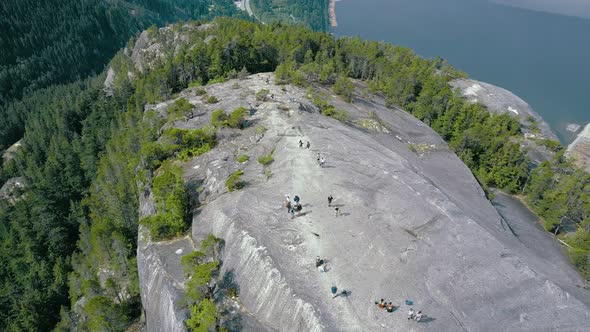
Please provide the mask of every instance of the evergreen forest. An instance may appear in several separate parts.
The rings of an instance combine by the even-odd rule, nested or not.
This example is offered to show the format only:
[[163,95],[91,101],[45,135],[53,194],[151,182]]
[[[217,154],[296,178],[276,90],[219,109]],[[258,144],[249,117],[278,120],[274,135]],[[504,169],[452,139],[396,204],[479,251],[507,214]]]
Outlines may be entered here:
[[5,148],[22,137],[26,115],[22,104],[11,105],[11,101],[15,101],[38,90],[52,85],[71,82],[101,73],[110,59],[131,37],[153,25],[161,26],[181,20],[200,19],[210,19],[217,16],[247,16],[236,8],[232,0],[51,0],[8,0],[0,2],[0,65],[0,149]]
[[[570,245],[569,255],[586,279],[590,277],[590,176],[567,161],[561,148],[554,159],[535,168],[520,147],[521,129],[518,121],[508,115],[490,114],[483,105],[469,103],[454,92],[448,83],[452,79],[466,76],[441,59],[423,59],[407,48],[353,38],[339,38],[299,26],[278,23],[260,24],[241,19],[217,18],[208,30],[193,29],[178,23],[172,31],[188,35],[190,43],[167,49],[164,57],[142,72],[135,67],[129,53],[121,49],[108,64],[116,74],[111,93],[103,88],[106,72],[65,84],[48,86],[101,71],[91,65],[67,78],[46,77],[5,110],[15,120],[1,124],[4,147],[22,136],[22,146],[13,158],[3,163],[0,175],[0,184],[15,176],[24,179],[26,186],[14,201],[0,200],[0,325],[2,331],[95,330],[122,331],[138,321],[141,311],[136,255],[139,224],[148,224],[153,237],[170,238],[186,231],[187,194],[180,184],[180,171],[171,161],[181,162],[215,148],[215,131],[224,125],[239,127],[242,111],[222,115],[218,125],[196,131],[162,130],[165,123],[174,119],[159,117],[154,111],[144,111],[146,104],[170,99],[187,87],[210,84],[236,78],[242,73],[275,72],[277,82],[308,87],[316,85],[331,86],[346,99],[354,102],[351,80],[361,80],[367,83],[371,92],[384,96],[390,106],[400,106],[438,132],[471,170],[484,188],[499,188],[511,193],[521,194],[543,220],[545,227]],[[186,323],[192,330],[205,330],[215,325],[217,313],[202,284],[219,262],[203,263],[199,253],[186,258],[187,272],[196,277],[190,293],[191,317]],[[158,207],[156,216],[140,220],[139,199],[147,184],[152,184]],[[27,59],[23,54],[3,55],[3,73],[19,66],[8,65],[12,59]],[[170,6],[169,1],[129,1],[124,4],[152,6]],[[220,239],[212,238],[202,246],[203,255],[213,251]],[[164,41],[167,31],[151,28],[151,39]],[[182,114],[187,104],[181,98],[174,106],[174,113]],[[318,97],[315,102],[325,115],[338,113],[326,107]],[[136,22],[122,24],[131,32],[146,26]],[[8,98],[17,98],[16,88],[1,91]],[[76,66],[77,57],[66,57],[65,63]],[[200,11],[186,3],[194,18]],[[26,91],[29,80],[23,78],[21,91]],[[22,44],[38,45],[24,38]],[[40,74],[38,70],[21,76]],[[136,40],[132,38],[128,43],[131,48]]]

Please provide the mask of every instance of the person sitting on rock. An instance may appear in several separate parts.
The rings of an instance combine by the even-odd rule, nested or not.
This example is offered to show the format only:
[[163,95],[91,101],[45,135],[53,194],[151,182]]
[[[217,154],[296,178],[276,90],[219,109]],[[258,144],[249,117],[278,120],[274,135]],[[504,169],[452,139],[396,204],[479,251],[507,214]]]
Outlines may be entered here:
[[385,303],[384,299],[381,299],[379,303],[378,302],[378,307],[381,309],[385,308],[386,303]]
[[297,212],[300,212],[302,209],[302,205],[300,204],[296,204],[296,205],[295,207]]
[[410,308],[408,312],[408,320],[413,319],[414,319],[415,315],[415,312],[413,308]]
[[421,311],[418,311],[415,316],[414,319],[418,322],[422,319],[423,315]]
[[340,211],[339,207],[336,207],[335,210],[335,215],[336,217],[340,215],[340,213],[339,209]]
[[391,312],[390,313],[394,311],[394,307],[392,303],[393,302],[389,302],[386,307],[387,312]]
[[300,201],[300,197],[296,195],[294,198],[294,201],[297,203],[301,202]]
[[302,148],[304,144],[302,140],[300,140],[299,143],[299,147]]
[[306,148],[309,149],[310,149],[310,143],[311,142],[307,141]]

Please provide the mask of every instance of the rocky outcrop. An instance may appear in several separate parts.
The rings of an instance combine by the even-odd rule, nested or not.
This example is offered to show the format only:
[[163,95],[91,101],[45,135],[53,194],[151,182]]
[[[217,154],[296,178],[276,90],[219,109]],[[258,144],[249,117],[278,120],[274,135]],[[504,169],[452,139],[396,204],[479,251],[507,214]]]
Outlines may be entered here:
[[13,159],[22,146],[22,139],[12,145],[7,149],[4,152],[2,156],[4,163],[5,163]]
[[590,124],[588,124],[577,136],[575,140],[568,146],[566,153],[567,156],[570,157],[577,166],[589,172],[590,172]]
[[4,183],[0,189],[0,200],[5,200],[12,204],[13,204],[23,196],[25,187],[26,186],[26,182],[24,177],[15,177],[9,179]]
[[[195,116],[174,123],[179,128],[196,128],[208,124],[213,109],[231,110],[241,106],[250,110],[249,127],[243,130],[221,130],[218,145],[214,150],[190,161],[184,166],[187,185],[195,190],[192,198],[201,204],[194,214],[191,238],[197,244],[210,232],[225,240],[219,288],[228,280],[240,289],[236,307],[241,308],[231,320],[234,329],[301,331],[342,330],[374,331],[383,330],[583,330],[585,322],[590,320],[590,293],[582,287],[584,282],[574,269],[562,261],[563,255],[539,255],[539,249],[518,238],[509,218],[502,218],[485,197],[483,191],[469,170],[431,129],[405,112],[386,108],[383,99],[373,96],[346,104],[325,91],[328,102],[349,113],[347,124],[319,114],[301,88],[273,85],[272,74],[258,74],[245,79],[202,87],[221,102],[210,106],[190,88],[179,94],[195,106]],[[177,243],[139,245],[141,287],[149,330],[178,330],[182,309],[172,312],[182,297],[182,281],[173,263],[177,258],[172,253]],[[228,175],[238,169],[244,170],[245,188],[229,193],[224,183]],[[285,195],[302,197],[303,210],[292,220],[283,206]],[[429,318],[418,324],[405,318],[405,299],[413,300],[415,309],[424,311]],[[389,315],[372,304],[381,297],[401,308]],[[274,161],[267,169],[255,161],[258,157],[273,151]],[[327,260],[328,272],[319,272],[313,264],[317,254]],[[333,298],[330,292],[331,285],[349,291],[349,296]],[[270,90],[268,100],[258,102],[254,94],[264,88]],[[318,152],[326,159],[326,167],[319,167],[316,162]],[[250,162],[238,163],[236,157],[243,154],[250,156]],[[164,111],[173,100],[152,107]],[[299,148],[299,140],[311,143],[311,149]],[[329,208],[326,197],[331,194],[336,198]],[[559,251],[559,246],[547,246],[544,250]],[[267,129],[262,138],[259,133],[262,126]],[[150,326],[150,322],[167,322]]]
[[451,82],[451,86],[458,89],[467,100],[483,104],[493,113],[505,114],[509,114],[517,119],[521,125],[523,136],[521,143],[521,147],[528,149],[528,155],[535,164],[539,164],[543,161],[552,159],[554,153],[541,143],[544,140],[549,140],[558,141],[557,137],[551,130],[548,124],[522,99],[511,92],[500,87],[470,79],[458,79]]

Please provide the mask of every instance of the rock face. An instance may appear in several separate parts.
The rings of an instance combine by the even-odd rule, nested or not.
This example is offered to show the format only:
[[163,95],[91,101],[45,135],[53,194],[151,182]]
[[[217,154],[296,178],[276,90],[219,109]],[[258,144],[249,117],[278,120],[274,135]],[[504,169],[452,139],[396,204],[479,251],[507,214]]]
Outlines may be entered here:
[[18,152],[22,145],[22,139],[12,145],[4,152],[2,156],[4,163],[6,163],[14,158],[17,152]]
[[[197,128],[208,123],[213,109],[231,111],[240,106],[250,109],[249,128],[242,130],[224,130],[219,133],[219,145],[210,152],[184,164],[187,186],[197,188],[194,198],[202,204],[193,214],[192,241],[198,244],[209,232],[225,240],[222,256],[221,280],[230,280],[239,287],[238,312],[224,323],[231,323],[232,330],[330,331],[459,330],[479,331],[540,330],[584,330],[590,320],[590,293],[581,287],[584,283],[577,273],[557,255],[542,256],[528,241],[521,241],[511,229],[509,219],[502,218],[490,203],[469,170],[431,129],[405,112],[387,109],[381,98],[356,99],[353,104],[346,104],[326,91],[328,102],[349,113],[350,119],[346,124],[319,114],[302,89],[289,86],[274,86],[271,74],[257,74],[248,78],[203,87],[221,102],[209,106],[190,88],[179,94],[195,106],[195,116],[173,124],[182,128]],[[187,239],[165,244],[140,243],[137,256],[148,331],[181,331],[182,309],[175,305],[181,303],[183,282],[177,271],[179,258],[173,254],[177,249],[190,250]],[[228,175],[239,169],[244,171],[245,188],[229,193],[224,183]],[[301,197],[303,210],[292,219],[284,206],[285,195]],[[407,320],[405,300],[413,300],[415,310],[422,310],[428,317],[421,323]],[[373,304],[382,297],[399,308],[393,313],[386,313]],[[272,151],[274,162],[266,169],[255,160]],[[314,263],[317,255],[327,260],[327,272],[318,272]],[[255,93],[264,88],[270,91],[266,101],[256,101]],[[333,298],[331,286],[348,291],[350,295]],[[238,163],[235,159],[244,153],[251,158],[247,163]],[[162,111],[174,101],[169,101],[152,107]],[[327,161],[323,168],[316,163],[318,153]],[[299,148],[299,140],[311,143],[311,149]],[[328,207],[327,197],[334,195],[334,202]],[[268,130],[262,136],[260,129],[262,125]],[[557,246],[546,249],[560,251]]]
[[460,90],[464,97],[473,102],[478,102],[486,106],[491,112],[503,114],[506,113],[516,117],[521,124],[524,138],[520,145],[529,149],[528,155],[536,165],[543,161],[552,159],[554,153],[541,144],[539,144],[539,140],[558,140],[557,136],[552,132],[548,124],[523,100],[509,91],[494,85],[470,79],[459,79],[451,82],[451,86]]
[[588,172],[590,172],[590,124],[588,124],[577,136],[575,140],[567,147],[566,155],[570,157],[578,167],[584,169]]

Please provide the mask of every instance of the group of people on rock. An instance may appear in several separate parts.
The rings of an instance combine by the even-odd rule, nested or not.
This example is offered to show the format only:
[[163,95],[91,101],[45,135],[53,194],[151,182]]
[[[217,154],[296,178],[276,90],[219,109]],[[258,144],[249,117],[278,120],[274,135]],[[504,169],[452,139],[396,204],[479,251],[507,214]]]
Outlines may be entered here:
[[286,207],[288,213],[292,215],[291,216],[292,220],[295,216],[295,211],[299,212],[302,210],[302,206],[300,202],[300,197],[296,195],[293,200],[293,202],[291,202],[290,196],[286,194],[285,203],[285,209]]
[[[286,198],[285,206],[290,214],[294,218],[295,211],[301,211],[302,208],[299,196],[295,196],[292,203],[288,194]],[[387,302],[382,298],[379,302],[375,302],[379,309],[383,309],[392,314],[397,308],[392,302]],[[327,260],[317,256],[315,262],[315,267],[321,272],[327,272]],[[416,312],[413,308],[410,308],[408,314],[408,320],[415,320],[417,323],[423,319],[423,315],[421,311]],[[334,298],[341,296],[348,296],[349,292],[343,289],[340,293],[335,285],[330,288]],[[319,151],[317,154],[317,163],[322,168],[325,164],[325,160],[321,155]],[[332,207],[334,199],[331,193],[327,198],[328,202],[328,207]],[[335,215],[340,216],[340,210],[339,206],[335,206]],[[299,140],[299,147],[304,149],[304,144],[302,140]],[[308,140],[305,146],[308,150],[310,147],[310,143]],[[406,301],[407,306],[414,303],[410,301]]]
[[[302,148],[304,147],[304,144],[302,140],[300,140],[299,143],[299,147]],[[309,149],[310,149],[310,143],[308,140],[307,143],[305,145],[306,148]]]
[[[387,303],[383,298],[379,302],[375,302],[379,309],[384,309],[388,312],[390,313],[394,312],[397,308],[392,304],[392,302]],[[408,312],[408,320],[414,320],[417,322],[421,321],[423,317],[423,315],[422,311],[420,311],[416,312],[413,308],[410,308]],[[408,301],[405,302],[408,303]]]
[[381,309],[386,309],[386,311],[391,313],[392,312],[396,309],[392,302],[387,303],[384,299],[381,299],[377,304],[380,310]]

